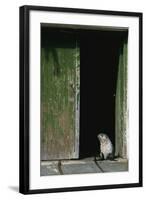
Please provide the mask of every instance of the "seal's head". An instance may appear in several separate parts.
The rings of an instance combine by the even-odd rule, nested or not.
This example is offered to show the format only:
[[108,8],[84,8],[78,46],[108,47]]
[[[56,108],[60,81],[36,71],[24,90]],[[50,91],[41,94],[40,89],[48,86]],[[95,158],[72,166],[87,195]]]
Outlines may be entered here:
[[101,134],[98,134],[97,138],[99,139],[100,143],[107,143],[105,142],[109,141],[109,137],[105,134],[103,133],[99,133]]

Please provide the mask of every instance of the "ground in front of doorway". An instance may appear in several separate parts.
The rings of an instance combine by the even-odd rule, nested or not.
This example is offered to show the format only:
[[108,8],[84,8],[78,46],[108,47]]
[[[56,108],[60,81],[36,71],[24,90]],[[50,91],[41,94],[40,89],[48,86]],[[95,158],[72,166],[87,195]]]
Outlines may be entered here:
[[41,161],[41,176],[56,175],[75,174],[94,173],[116,172],[128,171],[128,163],[127,159],[124,159],[118,158],[114,160],[95,160],[94,157],[90,157],[90,158],[81,159],[77,160],[68,160],[50,161]]

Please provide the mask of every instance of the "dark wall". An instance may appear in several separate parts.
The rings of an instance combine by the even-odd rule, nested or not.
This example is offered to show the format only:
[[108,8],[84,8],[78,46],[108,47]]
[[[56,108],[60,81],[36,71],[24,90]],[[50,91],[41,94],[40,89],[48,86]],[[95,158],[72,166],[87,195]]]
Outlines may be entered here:
[[125,33],[121,32],[103,31],[87,31],[82,33],[80,39],[80,54],[81,86],[81,100],[80,121],[81,119],[80,128],[80,157],[91,156],[96,155],[99,150],[99,143],[97,139],[97,135],[101,132],[106,133],[110,138],[114,145],[115,141],[115,100],[116,86],[118,65],[120,50],[121,45],[124,37],[125,37]]

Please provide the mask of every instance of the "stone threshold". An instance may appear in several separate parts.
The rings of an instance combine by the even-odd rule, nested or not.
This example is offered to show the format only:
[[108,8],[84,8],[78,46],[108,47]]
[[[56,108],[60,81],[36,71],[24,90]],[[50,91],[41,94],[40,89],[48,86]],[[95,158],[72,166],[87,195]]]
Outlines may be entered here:
[[118,158],[114,160],[100,160],[96,159],[96,160],[92,157],[83,159],[75,160],[67,160],[49,161],[41,161],[41,176],[56,175],[75,174],[95,173],[117,172],[121,172],[128,171],[128,163],[127,159],[124,159]]

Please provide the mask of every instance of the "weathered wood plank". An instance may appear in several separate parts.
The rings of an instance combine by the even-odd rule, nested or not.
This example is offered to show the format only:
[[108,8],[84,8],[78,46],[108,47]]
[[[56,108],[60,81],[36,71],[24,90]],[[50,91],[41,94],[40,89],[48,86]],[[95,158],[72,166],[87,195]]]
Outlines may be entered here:
[[127,55],[127,42],[128,41],[124,40],[120,50],[119,62],[118,71],[117,83],[115,107],[115,149],[115,154],[123,158],[128,158],[127,147],[127,143],[128,117],[127,97]]
[[78,87],[79,79],[79,75],[78,71],[79,67],[79,50],[76,35],[64,32],[63,33],[59,32],[48,32],[46,33],[42,34],[41,57],[41,160],[56,160],[63,159],[78,158],[79,152],[79,112],[79,100],[77,97],[79,94]]

